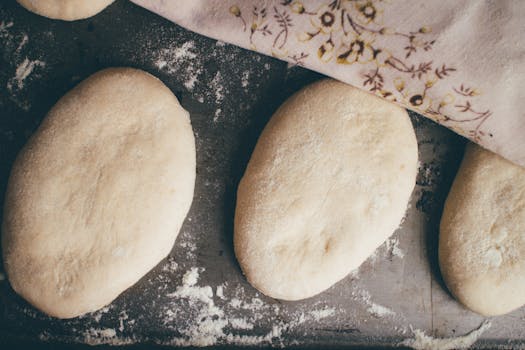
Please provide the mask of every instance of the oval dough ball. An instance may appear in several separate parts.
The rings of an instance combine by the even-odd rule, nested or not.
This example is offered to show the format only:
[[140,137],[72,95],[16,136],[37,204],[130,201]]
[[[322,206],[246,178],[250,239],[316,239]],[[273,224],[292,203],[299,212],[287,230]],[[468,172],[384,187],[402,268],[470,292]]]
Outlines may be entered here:
[[327,289],[357,267],[396,230],[405,212],[416,179],[418,151],[413,127],[405,110],[365,92],[333,80],[324,80],[304,88],[289,99],[276,111],[260,137],[238,188],[234,236],[235,252],[242,269],[250,283],[264,294],[278,299],[295,300],[311,297]]
[[97,14],[103,10],[115,0],[17,0],[18,3],[28,10],[39,15],[53,19],[56,19],[70,21],[88,18]]
[[439,250],[439,263],[445,281],[452,294],[469,309],[486,316],[505,314],[525,304],[525,169],[513,164],[499,156],[474,144],[469,144],[460,168],[446,201],[440,227]]
[[115,68],[101,71],[88,78],[58,101],[18,156],[12,170],[6,194],[2,241],[5,269],[13,289],[32,304],[50,315],[62,318],[74,317],[103,307],[132,285],[169,254],[192,201],[195,178],[195,143],[188,113],[182,108],[173,94],[161,81],[145,72],[128,68]]

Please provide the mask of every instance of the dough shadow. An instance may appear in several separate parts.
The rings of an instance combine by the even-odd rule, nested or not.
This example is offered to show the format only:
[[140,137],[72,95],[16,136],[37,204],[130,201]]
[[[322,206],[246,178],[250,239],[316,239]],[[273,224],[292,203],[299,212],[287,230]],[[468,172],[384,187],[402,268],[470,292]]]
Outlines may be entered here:
[[[419,188],[419,197],[416,203],[417,210],[423,212],[426,218],[424,233],[425,246],[430,272],[435,282],[453,298],[443,278],[439,265],[439,234],[440,222],[445,202],[463,157],[464,149],[468,140],[416,113],[409,111],[410,116],[418,137],[418,143],[421,162],[421,149],[423,144],[431,142],[433,149],[433,159],[421,163],[416,182]],[[418,128],[440,129],[435,133],[438,137],[427,140],[418,133]],[[442,145],[447,150],[440,154]],[[431,171],[431,177],[424,173]]]

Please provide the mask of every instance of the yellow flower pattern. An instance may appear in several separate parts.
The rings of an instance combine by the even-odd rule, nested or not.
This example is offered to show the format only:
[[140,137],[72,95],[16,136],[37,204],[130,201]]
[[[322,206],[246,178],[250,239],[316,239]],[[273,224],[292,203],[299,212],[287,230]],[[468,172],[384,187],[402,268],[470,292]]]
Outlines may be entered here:
[[[238,18],[242,29],[248,35],[251,49],[257,50],[259,44],[266,45],[271,37],[271,54],[300,66],[306,63],[338,65],[340,70],[358,65],[361,78],[361,87],[381,97],[400,104],[439,122],[478,142],[485,137],[492,137],[492,134],[483,130],[483,125],[492,114],[490,110],[476,108],[477,98],[482,92],[468,84],[464,83],[446,90],[440,89],[438,93],[435,88],[458,71],[455,67],[445,62],[436,63],[425,54],[433,49],[437,39],[432,36],[432,29],[424,24],[405,32],[383,25],[383,16],[390,2],[378,0],[346,0],[312,1],[285,0],[264,2],[258,6],[240,2],[230,7],[230,14]],[[291,38],[297,39],[290,45]]]

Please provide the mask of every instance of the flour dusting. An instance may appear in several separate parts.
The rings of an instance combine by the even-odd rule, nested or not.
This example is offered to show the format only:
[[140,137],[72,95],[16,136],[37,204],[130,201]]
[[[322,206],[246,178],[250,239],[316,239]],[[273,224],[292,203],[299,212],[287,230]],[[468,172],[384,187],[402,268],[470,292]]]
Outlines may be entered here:
[[[302,309],[290,315],[290,319],[287,323],[280,319],[280,309],[278,305],[269,305],[257,296],[248,298],[243,288],[239,286],[233,289],[227,288],[226,282],[214,287],[207,285],[199,285],[200,274],[206,271],[202,267],[190,267],[182,277],[182,282],[174,292],[166,294],[170,298],[184,299],[187,303],[184,309],[172,309],[167,305],[164,316],[164,324],[171,327],[181,334],[168,341],[162,340],[154,340],[161,345],[189,346],[211,346],[219,344],[255,345],[272,344],[281,344],[284,340],[284,334],[307,322],[318,322],[325,318],[336,315],[335,308],[324,307],[307,311]],[[249,335],[242,333],[256,328],[263,316],[270,317],[270,321],[273,325],[272,329],[265,334],[259,335]],[[186,317],[186,308],[190,310],[192,317]]]
[[324,318],[334,315],[336,311],[335,308],[328,308],[324,309],[318,310],[313,310],[308,313],[313,317],[313,318],[315,321],[319,321]]
[[247,70],[242,73],[241,82],[241,86],[244,88],[246,88],[249,84],[250,71],[248,70]]
[[39,70],[47,65],[45,62],[36,58],[28,57],[25,49],[30,39],[27,33],[19,31],[10,32],[14,26],[13,21],[0,21],[0,37],[2,44],[3,54],[9,64],[2,69],[6,72],[13,75],[8,79],[5,87],[9,95],[10,100],[14,102],[20,108],[27,111],[31,105],[24,93],[21,93],[27,84],[27,81],[40,74]]
[[224,293],[224,286],[225,288],[224,284],[222,285],[217,286],[216,291],[216,296],[223,300],[225,300]]
[[174,258],[170,256],[169,258],[168,256],[167,263],[163,266],[162,271],[165,272],[174,272],[178,269],[178,265]]
[[122,345],[131,344],[135,343],[135,340],[131,338],[127,338],[117,337],[116,329],[110,328],[105,328],[101,329],[93,328],[89,328],[83,333],[84,339],[84,343],[91,345],[100,345],[104,344],[115,345]]
[[254,324],[253,323],[249,323],[245,318],[232,318],[228,320],[230,321],[229,322],[234,329],[241,329],[250,330],[254,328]]
[[0,24],[0,38],[6,39],[9,35],[9,29],[15,24],[11,21],[12,22],[1,21]]
[[28,35],[26,33],[22,33],[22,39],[17,48],[16,51],[18,53],[22,50],[27,43],[28,43],[29,39]]
[[218,70],[211,82],[210,87],[214,92],[215,96],[215,102],[218,103],[222,102],[224,99],[224,90],[223,79],[222,74]]
[[371,299],[370,293],[366,290],[361,289],[357,289],[350,294],[356,299],[364,303],[367,307],[367,312],[372,315],[379,318],[387,316],[391,317],[396,316],[396,313],[392,310],[384,306],[374,303]]
[[390,237],[386,242],[386,249],[392,257],[393,256],[400,258],[404,258],[404,252],[400,249],[399,245],[400,243],[398,238],[396,237]]
[[84,318],[88,316],[91,316],[98,324],[102,318],[104,314],[108,313],[109,310],[110,312],[110,306],[106,306],[90,314],[80,316],[80,318]]
[[424,332],[418,329],[412,330],[415,337],[411,339],[406,339],[398,345],[410,347],[416,350],[443,350],[462,349],[466,349],[473,345],[484,332],[491,327],[491,323],[488,321],[484,321],[480,327],[463,336],[448,338],[434,338],[425,334]]
[[39,60],[30,60],[26,57],[24,61],[16,68],[15,76],[8,81],[7,86],[8,90],[12,92],[16,88],[20,90],[24,88],[24,81],[26,80],[36,67],[45,67],[45,63]]
[[158,53],[154,63],[156,67],[169,73],[175,75],[183,80],[182,83],[189,91],[192,91],[198,81],[199,77],[203,72],[202,64],[195,64],[197,55],[194,41],[188,41],[179,46],[163,49]]
[[394,312],[390,309],[381,305],[375,304],[376,303],[371,303],[367,310],[369,313],[375,316],[379,317],[383,317],[389,315],[395,315],[395,312]]

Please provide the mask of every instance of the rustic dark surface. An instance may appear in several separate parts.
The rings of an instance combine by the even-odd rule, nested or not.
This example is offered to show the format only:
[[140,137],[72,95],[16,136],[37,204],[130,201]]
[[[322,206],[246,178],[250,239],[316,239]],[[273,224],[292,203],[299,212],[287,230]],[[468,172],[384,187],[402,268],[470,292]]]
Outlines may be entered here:
[[[72,22],[50,20],[30,13],[12,1],[0,2],[0,195],[3,199],[10,169],[17,153],[56,101],[79,82],[100,69],[116,66],[128,66],[143,69],[158,77],[176,94],[184,108],[190,112],[197,143],[197,178],[193,205],[170,256],[134,286],[122,294],[105,311],[69,320],[49,318],[33,308],[13,292],[6,280],[0,282],[0,344],[44,344],[49,348],[74,344],[78,348],[87,348],[80,343],[122,343],[129,340],[140,343],[129,348],[151,348],[152,344],[177,345],[176,339],[187,339],[185,345],[196,345],[185,332],[202,317],[201,306],[166,296],[180,285],[182,275],[192,267],[201,268],[198,286],[225,286],[225,300],[214,296],[215,304],[222,308],[227,318],[246,318],[254,327],[250,330],[224,328],[225,333],[246,336],[270,334],[273,325],[282,326],[283,332],[277,337],[270,336],[256,343],[261,346],[275,345],[316,346],[389,346],[411,336],[410,325],[438,336],[460,335],[480,325],[482,318],[461,308],[448,294],[439,274],[437,259],[438,225],[443,203],[462,155],[464,139],[416,114],[411,114],[420,147],[421,169],[407,219],[396,235],[405,256],[401,258],[385,247],[376,258],[365,262],[357,275],[349,276],[321,295],[302,302],[287,303],[267,298],[257,293],[244,279],[235,259],[232,246],[233,219],[236,188],[260,132],[277,107],[294,92],[323,76],[298,67],[290,68],[283,62],[194,34],[127,1],[120,0],[90,19]],[[509,316],[501,317],[492,328],[485,346],[504,343],[508,337],[516,345],[525,334],[515,332],[525,313],[519,310]],[[393,317],[379,317],[367,311],[373,303],[360,294],[364,290],[396,313]],[[25,59],[42,61],[20,85],[13,81],[16,71]],[[316,308],[335,308],[334,316],[316,320],[296,321]],[[246,303],[256,298],[265,303],[261,310],[232,306],[234,297]],[[189,58],[186,50],[180,59],[173,52],[188,42],[192,42]],[[108,339],[97,338],[97,331],[115,329],[115,336]],[[229,342],[219,336],[215,343],[224,345]],[[197,79],[192,88],[190,80],[194,75]],[[176,316],[166,317],[174,309]],[[165,59],[169,65],[158,64]],[[258,312],[262,318],[253,317]]]

